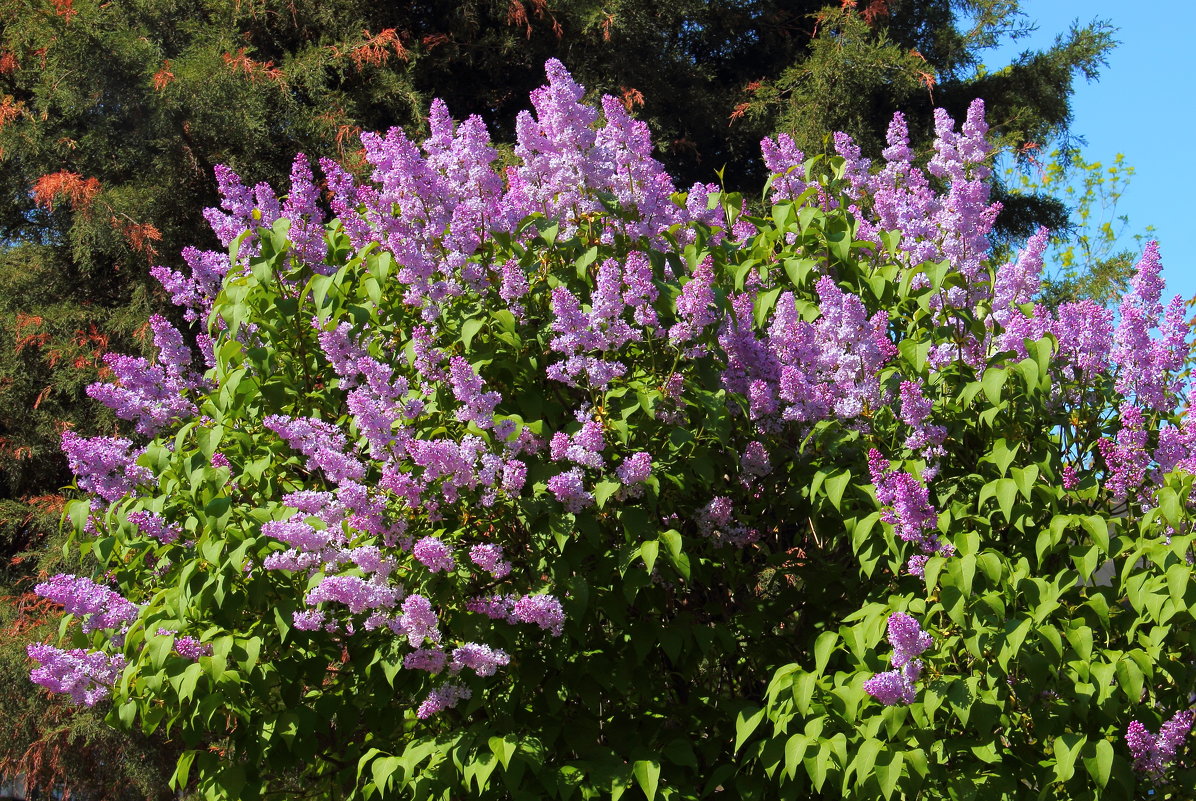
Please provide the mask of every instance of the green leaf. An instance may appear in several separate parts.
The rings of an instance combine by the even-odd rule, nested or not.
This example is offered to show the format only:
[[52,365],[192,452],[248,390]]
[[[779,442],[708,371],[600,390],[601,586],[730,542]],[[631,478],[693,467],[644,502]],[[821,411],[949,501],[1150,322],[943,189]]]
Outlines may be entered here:
[[839,635],[834,631],[824,631],[817,639],[814,646],[815,660],[815,673],[818,675],[823,675],[829,658],[839,639]]
[[825,480],[823,485],[828,498],[836,509],[841,509],[842,498],[851,478],[851,471],[844,469],[836,472],[830,476]]
[[785,773],[791,777],[795,777],[797,769],[803,758],[811,739],[806,734],[798,733],[790,737],[785,746]]
[[995,491],[995,495],[1002,513],[1008,523],[1013,521],[1013,508],[1019,491],[1017,483],[1013,478],[1003,478],[997,480]]
[[888,763],[877,766],[875,770],[882,794],[887,801],[891,798],[901,777],[904,758],[900,752],[894,752]]
[[738,752],[744,743],[764,719],[766,710],[764,708],[756,709],[750,707],[739,712],[736,721],[736,738],[733,752]]
[[1075,774],[1075,762],[1081,751],[1086,739],[1085,735],[1073,733],[1065,733],[1055,738],[1053,745],[1055,760],[1055,777],[1057,781],[1067,781]]
[[648,540],[640,544],[640,555],[648,572],[651,573],[654,567],[659,551],[659,542],[655,540]]
[[466,352],[471,351],[471,344],[473,339],[483,326],[485,321],[477,317],[465,320],[461,327],[461,340]]
[[489,748],[502,763],[504,770],[509,768],[510,761],[517,749],[517,743],[513,738],[509,737],[490,737],[488,741]]
[[660,763],[654,760],[637,760],[633,766],[633,773],[640,787],[647,797],[648,801],[653,801],[657,791],[660,774]]
[[379,789],[380,793],[385,794],[389,785],[390,779],[401,766],[401,761],[399,757],[393,756],[389,756],[375,759],[371,764],[371,775],[375,786]]
[[1001,401],[1002,389],[1007,379],[1008,375],[1006,369],[1002,368],[987,368],[981,380],[982,387],[985,395],[993,406],[998,405]]
[[869,738],[860,745],[850,766],[855,770],[857,781],[861,783],[872,774],[877,756],[883,748],[883,744],[879,739]]
[[1100,740],[1095,743],[1094,753],[1090,756],[1084,757],[1083,762],[1089,774],[1099,787],[1103,788],[1108,784],[1111,774],[1114,758],[1114,747],[1108,740]]

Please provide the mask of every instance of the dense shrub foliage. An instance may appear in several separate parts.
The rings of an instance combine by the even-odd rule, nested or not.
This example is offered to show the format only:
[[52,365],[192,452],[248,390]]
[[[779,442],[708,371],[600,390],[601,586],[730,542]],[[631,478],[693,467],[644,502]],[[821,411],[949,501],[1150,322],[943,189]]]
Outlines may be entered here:
[[433,106],[430,137],[417,147],[400,130],[362,137],[373,178],[364,185],[325,161],[330,217],[306,159],[297,158],[287,196],[220,171],[224,203],[206,214],[229,252],[187,251],[188,275],[160,268],[155,275],[204,332],[196,343],[207,368],[166,320],[151,320],[157,359],[108,357],[117,382],[88,390],[131,424],[131,439],[66,433],[62,442],[85,498],[70,506],[74,546],[93,577],[57,576],[37,589],[68,612],[60,645],[32,644],[33,680],[86,704],[111,703],[113,723],[167,732],[186,746],[173,781],[217,798],[293,797],[728,798],[1082,798],[1179,797],[1196,779],[1188,760],[1196,607],[1189,503],[1196,436],[1182,418],[1183,306],[1161,306],[1158,248],[1149,246],[1117,317],[1091,302],[1035,307],[1045,230],[1010,264],[989,261],[992,224],[983,106],[974,103],[960,129],[941,111],[928,171],[913,168],[903,118],[893,119],[883,164],[868,164],[847,136],[835,137],[836,158],[806,160],[785,137],[762,143],[774,179],[760,207],[700,184],[681,194],[653,158],[646,130],[613,98],[593,110],[559,62],[548,63],[549,80],[518,123],[517,164],[500,172],[484,126]]

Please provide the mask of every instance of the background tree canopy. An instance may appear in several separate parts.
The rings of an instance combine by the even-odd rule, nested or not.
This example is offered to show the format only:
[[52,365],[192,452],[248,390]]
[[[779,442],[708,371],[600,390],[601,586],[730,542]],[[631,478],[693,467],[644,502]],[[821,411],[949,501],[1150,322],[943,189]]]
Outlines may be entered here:
[[[613,93],[650,125],[665,166],[681,185],[723,177],[730,188],[758,189],[766,176],[757,151],[762,135],[786,130],[808,154],[827,151],[829,131],[846,130],[874,157],[893,112],[901,109],[910,121],[911,146],[925,157],[933,134],[929,111],[937,105],[960,117],[972,99],[984,96],[998,141],[1012,150],[1069,136],[1068,100],[1075,77],[1093,77],[1112,41],[1110,27],[1096,22],[1064,32],[1051,50],[1027,53],[1006,69],[982,70],[983,50],[1024,30],[1016,1],[842,2],[758,0],[559,0],[412,2],[197,0],[5,0],[0,6],[0,278],[0,514],[7,592],[0,616],[21,641],[39,618],[28,602],[29,579],[56,559],[53,544],[69,474],[58,443],[65,427],[91,432],[116,428],[116,421],[87,399],[83,388],[104,374],[103,353],[147,349],[146,312],[164,307],[165,295],[147,270],[152,264],[180,265],[184,246],[215,244],[200,210],[217,202],[213,166],[228,163],[248,180],[282,183],[295,152],[330,157],[359,172],[364,166],[358,133],[397,125],[420,129],[429,97],[442,97],[455,117],[481,114],[501,144],[513,142],[515,119],[550,56],[560,58],[591,93]],[[63,712],[24,683],[25,655],[5,641],[0,768],[81,786],[93,773],[87,749],[66,747],[76,735],[109,754],[112,793],[152,794],[142,745],[106,734],[86,713]],[[1015,238],[1065,217],[1059,202],[1044,197],[1002,197],[1007,204],[999,234]]]

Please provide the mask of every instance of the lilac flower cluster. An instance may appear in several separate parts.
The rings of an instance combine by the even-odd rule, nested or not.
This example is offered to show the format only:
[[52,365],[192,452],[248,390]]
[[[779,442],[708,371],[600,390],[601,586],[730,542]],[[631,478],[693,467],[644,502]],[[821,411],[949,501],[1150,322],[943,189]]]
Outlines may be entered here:
[[505,620],[510,623],[528,623],[536,625],[554,636],[561,636],[565,619],[563,607],[555,596],[548,594],[522,596],[502,595],[470,599],[466,604],[466,609],[493,619]]
[[[1161,262],[1156,241],[1150,241],[1147,246],[1131,281],[1131,290],[1123,299],[1120,306],[1120,321],[1114,333],[1111,357],[1117,368],[1116,390],[1124,396],[1133,397],[1136,404],[1145,408],[1166,412],[1171,411],[1171,397],[1177,388],[1173,377],[1182,367],[1187,351],[1185,345],[1186,325],[1182,298],[1176,296],[1164,311],[1159,299],[1166,284],[1161,277]],[[1150,335],[1161,315],[1163,319],[1160,338],[1155,339]]]
[[146,510],[140,510],[127,515],[127,520],[135,525],[141,533],[156,539],[164,544],[169,544],[177,541],[181,535],[182,531],[181,527],[175,523],[170,523],[156,513]]
[[97,495],[109,504],[132,492],[138,484],[149,484],[155,479],[150,470],[134,463],[141,451],[134,451],[131,440],[117,437],[102,437],[84,438],[67,429],[62,435],[62,448],[67,457],[69,466],[76,479],[79,489]]
[[1162,779],[1168,765],[1174,761],[1180,748],[1190,733],[1196,713],[1191,710],[1184,710],[1176,713],[1162,725],[1158,734],[1153,734],[1140,722],[1135,720],[1128,725],[1125,738],[1134,761],[1134,769],[1146,774],[1155,781]]
[[609,357],[628,343],[642,341],[649,336],[662,333],[653,304],[659,295],[654,283],[651,263],[644,253],[633,250],[621,265],[616,259],[606,259],[598,267],[594,288],[589,301],[590,311],[584,311],[580,300],[564,286],[556,286],[551,293],[552,329],[555,335],[550,341],[551,350],[564,356],[564,360],[548,365],[547,376],[570,386],[579,386],[583,377],[589,386],[600,390],[627,371],[624,363]]
[[198,387],[200,382],[191,369],[191,352],[183,343],[181,334],[167,321],[157,314],[149,318],[158,352],[155,364],[143,358],[112,353],[104,354],[104,361],[118,380],[116,384],[97,382],[87,386],[87,394],[112,409],[119,418],[135,422],[138,433],[151,437],[172,422],[188,419],[198,413],[195,405],[187,396],[188,392]]
[[472,696],[472,692],[467,686],[460,684],[446,684],[430,692],[426,699],[419,705],[416,714],[419,719],[426,719],[446,709],[454,708],[461,700],[467,700]]
[[741,523],[734,515],[734,503],[729,496],[716,496],[697,515],[697,526],[700,533],[719,544],[729,544],[741,548],[759,540],[759,530]]
[[26,650],[28,656],[41,664],[30,672],[30,677],[33,682],[54,692],[68,694],[74,703],[90,707],[106,697],[128,663],[122,655],[110,656],[101,652],[78,649],[65,650],[46,644],[29,644]]
[[891,662],[895,670],[887,671],[875,675],[864,683],[864,690],[886,706],[913,703],[916,698],[916,681],[920,678],[923,666],[918,657],[933,645],[933,637],[922,630],[917,620],[905,613],[896,613],[888,619],[888,639],[893,649]]
[[113,590],[84,577],[60,573],[35,586],[35,593],[63,606],[66,613],[87,616],[81,625],[84,633],[100,630],[120,630],[125,628],[137,618],[138,607]]
[[894,531],[902,540],[913,543],[924,552],[911,558],[908,568],[912,574],[920,576],[928,554],[950,555],[955,549],[940,538],[936,530],[938,514],[929,501],[927,486],[905,471],[892,469],[887,459],[876,449],[870,449],[868,456],[868,465],[878,501],[882,507],[881,520],[894,526]]
[[174,643],[174,650],[181,656],[187,659],[196,660],[204,656],[211,656],[214,652],[211,644],[201,642],[189,636],[184,636],[176,639]]

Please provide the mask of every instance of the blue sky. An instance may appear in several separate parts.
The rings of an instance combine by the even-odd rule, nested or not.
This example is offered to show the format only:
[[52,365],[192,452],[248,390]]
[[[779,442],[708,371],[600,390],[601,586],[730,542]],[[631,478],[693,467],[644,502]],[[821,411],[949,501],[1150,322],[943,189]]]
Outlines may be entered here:
[[1111,0],[1024,0],[1021,4],[1029,19],[1038,24],[1038,31],[1015,45],[990,52],[984,60],[991,70],[1006,65],[1015,53],[1049,44],[1057,33],[1066,31],[1074,20],[1106,19],[1119,29],[1114,37],[1121,43],[1112,51],[1098,81],[1087,83],[1079,77],[1073,99],[1073,132],[1087,141],[1083,149],[1086,160],[1110,163],[1119,152],[1136,172],[1117,209],[1130,217],[1130,232],[1154,226],[1163,259],[1168,298],[1177,292],[1188,298],[1196,294],[1196,257],[1188,238],[1196,234],[1196,146],[1196,78],[1192,74],[1192,58],[1196,43],[1196,3],[1191,0],[1156,0],[1141,5]]

